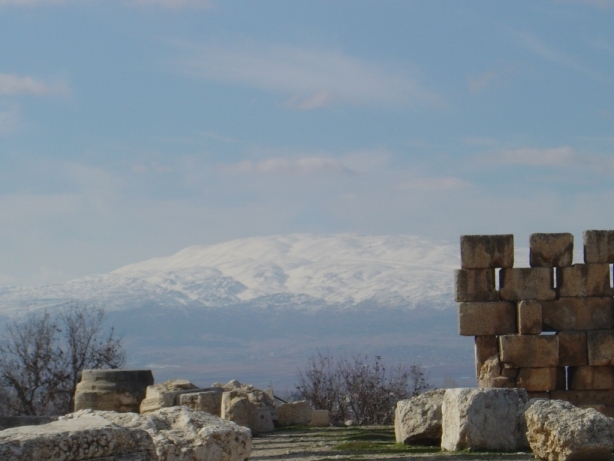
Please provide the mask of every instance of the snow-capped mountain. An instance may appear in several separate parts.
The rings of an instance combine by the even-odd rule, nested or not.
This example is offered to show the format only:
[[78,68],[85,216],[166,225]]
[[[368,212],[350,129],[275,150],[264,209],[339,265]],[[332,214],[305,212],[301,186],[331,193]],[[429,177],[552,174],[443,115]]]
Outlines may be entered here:
[[249,304],[255,306],[275,305],[281,294],[286,307],[310,309],[371,304],[409,308],[423,307],[443,308],[453,305],[452,292],[453,269],[459,265],[458,248],[452,245],[414,236],[373,236],[295,234],[286,236],[252,237],[209,246],[191,246],[169,257],[161,257],[126,266],[107,274],[85,277],[63,283],[35,288],[11,287],[0,289],[0,312],[11,316],[27,308],[48,307],[72,301],[102,304],[109,310],[120,310],[146,306],[169,307],[219,307]]

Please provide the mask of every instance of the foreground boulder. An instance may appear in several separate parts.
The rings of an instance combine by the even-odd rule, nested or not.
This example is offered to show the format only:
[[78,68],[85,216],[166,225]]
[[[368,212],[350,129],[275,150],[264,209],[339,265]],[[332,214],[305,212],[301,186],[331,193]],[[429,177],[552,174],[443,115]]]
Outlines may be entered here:
[[438,445],[441,443],[442,431],[442,405],[445,389],[439,389],[426,392],[413,398],[399,401],[396,406],[394,424],[396,442],[408,445],[414,444],[429,445]]
[[304,425],[309,425],[312,420],[312,409],[310,405],[307,401],[303,400],[301,401],[286,403],[277,406],[278,426]]
[[526,390],[522,389],[492,389],[459,388],[446,390],[442,401],[442,436],[441,447],[446,450],[455,451],[466,449],[477,450],[516,451],[527,446],[524,430],[523,410],[528,398]]
[[549,461],[566,461],[579,460],[602,461],[609,461],[614,444],[614,426],[611,419],[591,408],[585,409],[578,408],[567,402],[558,400],[549,400],[533,399],[526,405],[525,414],[528,441],[532,450],[536,456]]
[[153,442],[158,461],[244,461],[248,459],[251,453],[251,435],[249,429],[219,418],[204,412],[195,411],[185,407],[172,407],[162,409],[146,415],[86,410],[67,415],[64,419],[76,421],[87,420],[93,417],[105,420],[113,424],[132,431],[146,432]]
[[90,413],[87,418],[79,419],[69,419],[36,426],[24,426],[0,431],[0,459],[13,461],[56,460],[70,461],[93,460],[108,461],[112,460],[149,461],[158,461],[153,441],[148,432],[141,428],[133,428],[129,429],[113,423],[107,419]]

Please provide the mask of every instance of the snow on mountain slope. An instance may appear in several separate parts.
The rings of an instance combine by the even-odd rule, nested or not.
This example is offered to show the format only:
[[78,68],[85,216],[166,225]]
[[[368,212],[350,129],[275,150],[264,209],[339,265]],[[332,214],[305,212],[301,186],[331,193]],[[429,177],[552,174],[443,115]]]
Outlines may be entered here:
[[10,317],[43,307],[51,307],[74,301],[102,305],[110,311],[151,306],[168,308],[241,306],[250,307],[284,306],[303,309],[317,309],[328,306],[344,307],[362,305],[414,308],[423,306],[442,308],[454,305],[452,292],[453,270],[459,266],[458,246],[415,236],[376,236],[293,234],[293,235],[246,238],[209,246],[191,246],[169,257],[156,258],[123,267],[107,274],[84,277],[63,283],[39,287],[0,287],[0,314]]
[[[422,302],[434,302],[437,307],[442,307],[442,297],[452,295],[453,269],[459,267],[458,249],[454,246],[414,236],[375,236],[294,234],[285,236],[257,237],[233,241],[211,246],[196,246],[187,248],[170,257],[153,259],[118,269],[113,274],[143,280],[159,286],[180,291],[195,300],[203,300],[203,295],[215,289],[218,294],[244,302],[263,296],[283,293],[307,295],[330,304],[354,304],[376,299],[382,302],[403,299],[410,307]],[[205,273],[208,284],[203,283]]]

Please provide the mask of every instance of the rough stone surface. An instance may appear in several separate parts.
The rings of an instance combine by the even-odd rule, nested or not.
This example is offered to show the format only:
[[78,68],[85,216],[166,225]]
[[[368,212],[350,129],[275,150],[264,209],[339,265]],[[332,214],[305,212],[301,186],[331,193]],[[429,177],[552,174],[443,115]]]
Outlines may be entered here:
[[543,331],[559,331],[574,330],[578,331],[610,329],[614,327],[614,311],[612,298],[608,297],[601,297],[579,298],[568,297],[552,301],[541,301],[542,311]]
[[573,257],[573,250],[574,238],[572,234],[568,233],[535,233],[530,235],[530,267],[563,267],[572,265]]
[[461,257],[461,267],[467,269],[494,268],[513,267],[514,259],[514,238],[510,233],[505,235],[463,235],[460,237]]
[[516,387],[523,388],[529,391],[549,391],[557,389],[557,367],[550,367],[548,368],[520,368],[516,380]]
[[58,417],[56,416],[0,416],[0,430],[23,426],[47,424],[54,421],[57,421]]
[[614,390],[610,389],[608,390],[558,390],[550,392],[550,398],[552,399],[563,400],[569,402],[578,407],[586,405],[603,405],[607,407],[614,407]]
[[442,403],[445,389],[436,389],[438,390],[429,391],[410,399],[398,401],[395,411],[394,425],[396,442],[408,445],[416,444],[419,445],[438,445],[441,443],[442,429]]
[[584,256],[584,263],[614,263],[614,231],[609,230],[588,230],[583,232]]
[[614,330],[598,330],[587,332],[588,364],[592,366],[599,366],[614,365]]
[[559,366],[586,366],[588,362],[587,339],[586,332],[580,331],[560,331],[556,334],[559,338]]
[[139,411],[143,414],[155,411],[162,408],[178,405],[177,397],[182,393],[189,392],[196,392],[199,388],[188,380],[178,379],[174,379],[155,385],[147,386],[145,398],[141,403]]
[[504,335],[499,337],[500,346],[499,349],[501,362],[515,368],[539,368],[554,367],[558,366],[559,358],[559,338],[555,335]]
[[82,409],[104,410],[122,412],[139,412],[140,405],[145,396],[147,387],[153,384],[154,380],[151,370],[95,369],[95,370],[82,370],[81,382],[77,385],[75,395],[75,411]]
[[512,334],[516,332],[516,311],[514,303],[494,302],[467,302],[459,304],[459,334],[466,336],[478,336]]
[[202,390],[198,392],[194,392],[182,393],[178,395],[178,404],[182,406],[186,406],[195,410],[206,412],[216,416],[221,416],[221,405],[223,390],[218,388],[213,388],[209,390]]
[[479,450],[516,451],[526,446],[526,439],[523,431],[522,412],[528,398],[526,390],[522,389],[486,389],[459,388],[445,390],[442,406],[442,450],[456,451],[464,449]]
[[313,410],[307,401],[302,401],[286,403],[277,406],[277,413],[278,419],[277,423],[279,426],[302,425],[308,425],[311,421],[311,414]]
[[329,414],[328,410],[312,410],[311,417],[310,426],[319,427],[324,427],[330,425],[330,421]]
[[474,342],[475,346],[474,350],[475,352],[476,376],[479,376],[480,371],[485,361],[490,357],[498,355],[498,341],[496,336],[475,336]]
[[549,461],[569,461],[576,460],[609,461],[614,443],[614,426],[610,419],[593,409],[580,409],[567,402],[552,400],[531,400],[527,406],[525,414],[528,441],[532,450],[536,456]]
[[519,301],[517,308],[517,317],[518,333],[522,335],[539,335],[542,331],[542,307],[540,302],[536,301]]
[[74,461],[86,460],[139,461],[158,461],[152,439],[146,431],[140,428],[128,429],[115,424],[104,418],[90,413],[87,418],[78,420],[70,419],[37,426],[26,426],[0,431],[0,459],[8,461],[26,461],[51,460]]
[[608,366],[584,366],[582,367],[569,367],[568,372],[569,389],[573,390],[610,389],[614,389],[614,367]]
[[500,300],[507,301],[536,300],[552,300],[556,298],[556,292],[553,287],[554,282],[552,268],[535,267],[537,268],[511,268],[501,269],[499,273]]
[[458,302],[478,302],[499,301],[499,294],[496,290],[495,285],[495,273],[494,269],[459,269],[455,271],[455,300]]
[[518,370],[517,368],[509,369],[503,369],[498,355],[494,355],[485,361],[478,373],[478,387],[483,388],[511,388],[515,387],[516,380],[515,380]]
[[559,268],[556,273],[557,279],[557,290],[560,297],[588,297],[611,296],[613,291],[610,285],[610,266],[607,264],[577,264],[570,267]]
[[244,461],[248,459],[251,453],[251,435],[248,429],[205,412],[197,411],[184,407],[172,407],[163,409],[144,415],[99,411],[82,411],[67,415],[65,418],[78,422],[89,419],[92,415],[106,420],[116,425],[131,431],[145,431],[153,442],[158,461]]
[[221,417],[241,425],[249,427],[253,434],[274,431],[274,423],[278,418],[275,404],[272,398],[266,393],[257,389],[250,385],[244,385],[237,381],[232,381],[223,386],[224,391],[222,396],[221,409]]

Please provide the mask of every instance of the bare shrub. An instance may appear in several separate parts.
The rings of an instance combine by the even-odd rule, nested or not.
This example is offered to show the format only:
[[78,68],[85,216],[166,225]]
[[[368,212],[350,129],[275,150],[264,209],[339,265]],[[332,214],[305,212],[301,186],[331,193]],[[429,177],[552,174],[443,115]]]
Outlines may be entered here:
[[371,359],[367,356],[357,356],[336,360],[329,354],[323,355],[319,350],[317,355],[310,358],[306,368],[298,372],[299,383],[297,389],[302,397],[310,403],[313,408],[328,410],[331,423],[341,424],[350,419],[359,425],[383,425],[393,423],[395,404],[400,400],[417,395],[431,388],[425,372],[419,364],[393,366],[388,368],[380,355]]
[[0,410],[6,414],[19,415],[36,415],[63,414],[72,411],[75,389],[83,369],[100,368],[117,368],[123,365],[125,357],[120,338],[116,337],[112,328],[108,331],[104,327],[104,309],[83,306],[67,306],[56,316],[52,316],[47,312],[31,315],[21,322],[14,321],[8,324],[0,339],[0,387],[4,388],[4,399]]

